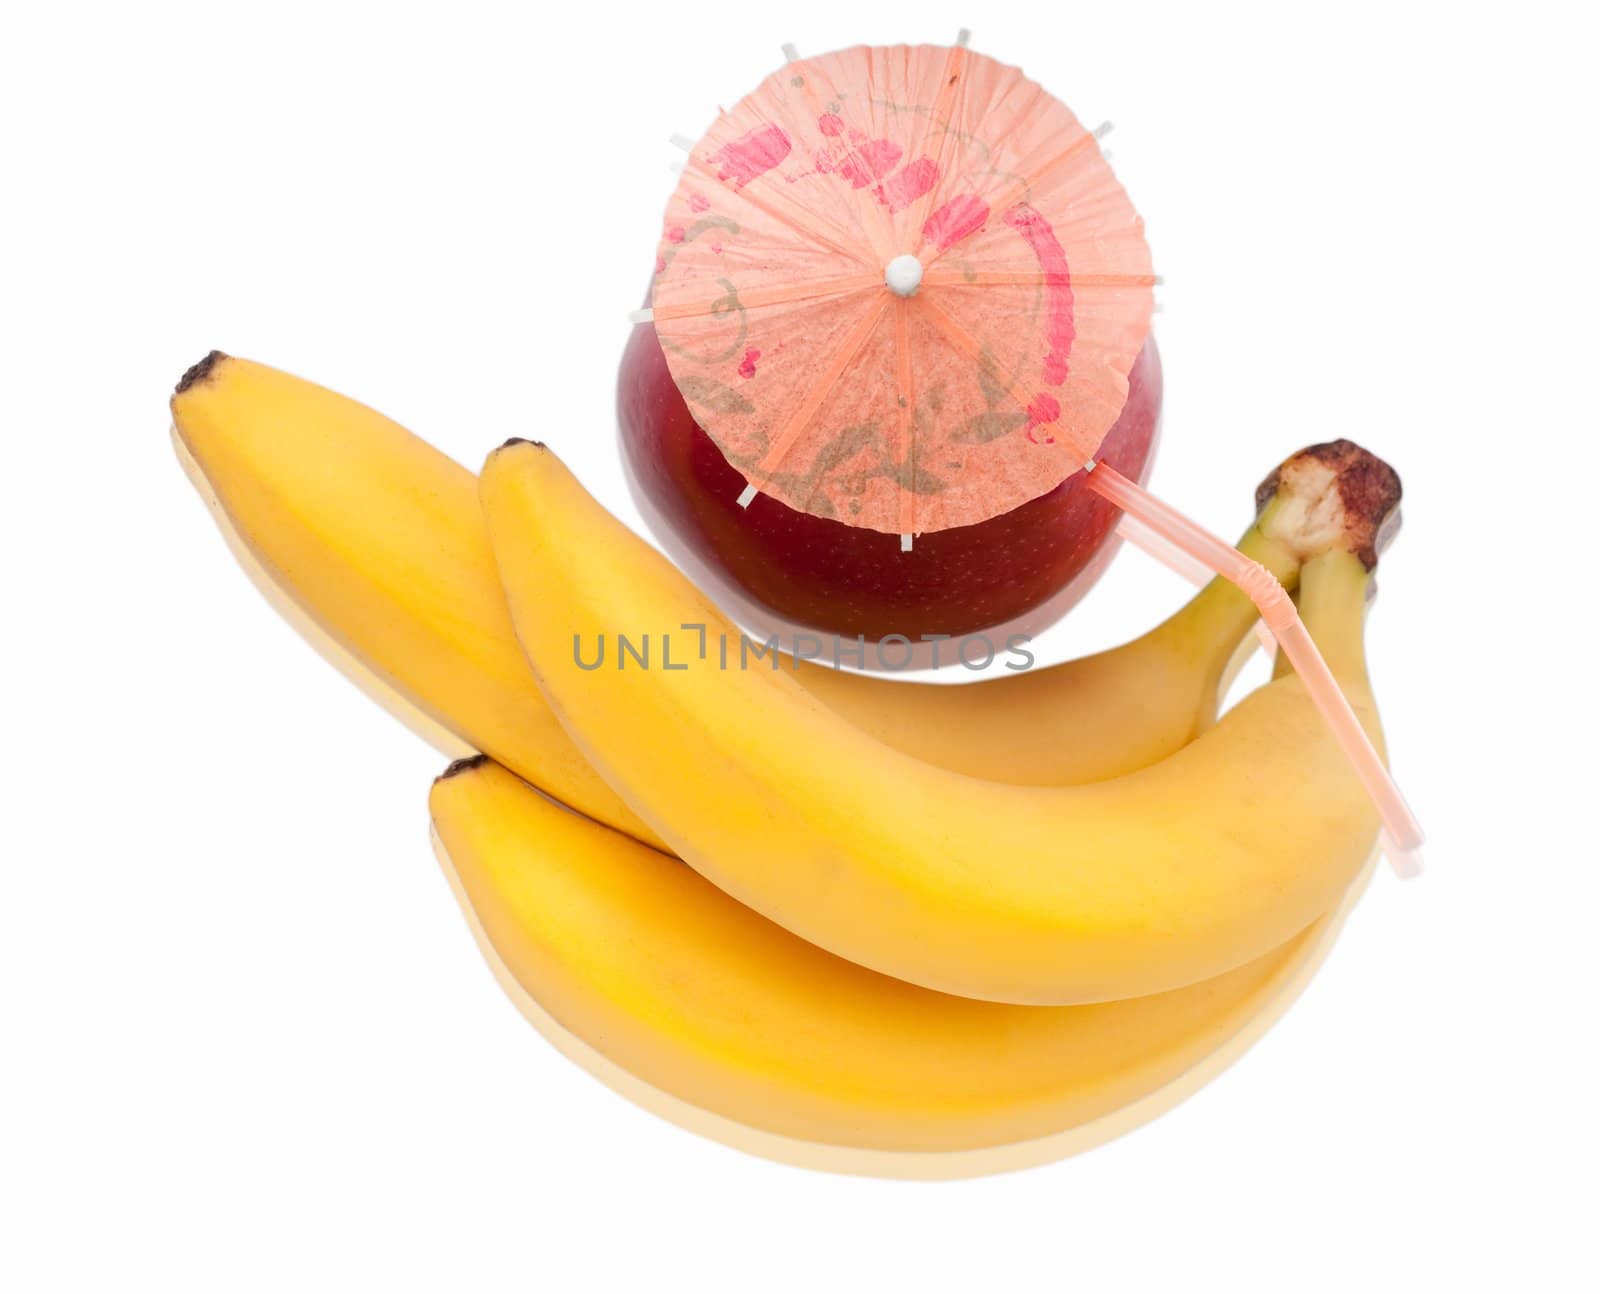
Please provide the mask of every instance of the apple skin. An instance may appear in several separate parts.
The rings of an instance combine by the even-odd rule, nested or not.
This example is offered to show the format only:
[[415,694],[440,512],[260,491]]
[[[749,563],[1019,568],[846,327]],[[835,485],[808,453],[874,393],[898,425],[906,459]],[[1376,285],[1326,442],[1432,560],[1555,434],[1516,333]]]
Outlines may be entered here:
[[[726,582],[732,590],[705,587],[707,594],[740,619],[732,600],[764,623],[871,641],[902,634],[913,643],[928,635],[959,637],[1000,627],[1036,632],[1062,615],[1096,580],[1117,548],[1112,534],[1120,513],[1088,488],[1082,471],[1024,505],[979,523],[918,535],[911,552],[900,551],[900,537],[802,513],[762,493],[743,509],[736,502],[747,483],[693,417],[670,373],[653,325],[641,322],[627,342],[618,377],[618,418],[622,448],[636,498],[661,539],[700,576]],[[1147,339],[1130,373],[1130,396],[1096,457],[1143,483],[1158,440],[1163,382],[1154,338]]]

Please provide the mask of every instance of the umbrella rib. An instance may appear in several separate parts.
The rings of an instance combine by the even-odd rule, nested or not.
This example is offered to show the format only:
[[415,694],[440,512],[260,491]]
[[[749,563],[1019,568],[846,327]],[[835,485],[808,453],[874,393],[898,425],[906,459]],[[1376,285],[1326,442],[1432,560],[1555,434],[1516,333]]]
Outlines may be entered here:
[[836,351],[758,463],[755,469],[761,473],[772,473],[810,423],[828,393],[837,382],[845,369],[860,351],[876,327],[893,296],[885,289],[873,307],[869,310]]
[[1078,274],[1060,275],[1037,271],[1016,273],[983,271],[971,272],[945,271],[931,273],[923,278],[923,286],[930,287],[994,286],[1050,286],[1065,281],[1075,290],[1082,288],[1154,287],[1160,284],[1160,277],[1153,274]]
[[[816,244],[863,265],[870,265],[872,261],[870,247],[864,255],[862,249],[848,245],[851,241],[845,232],[832,226],[832,222],[825,222],[832,228],[830,233],[819,227],[823,222],[815,212],[804,212],[814,220],[810,225],[779,209],[779,205],[755,196],[748,185],[732,190],[737,196],[788,228],[802,239]],[[691,164],[699,166],[704,173],[717,184],[723,185],[721,177],[699,158],[691,158]]]
[[[1029,177],[1018,182],[1005,192],[1004,201],[988,203],[989,210],[1003,213],[1015,205],[1030,189],[1039,187],[1043,181],[1076,155],[1086,146],[1095,143],[1095,136],[1086,130],[1079,138],[1047,162]],[[928,267],[953,248],[959,245],[978,230],[971,230],[965,236],[935,250],[934,254],[924,261],[924,268]]]
[[1029,412],[1030,401],[996,367],[991,357],[986,354],[980,344],[960,323],[935,304],[930,297],[920,297],[921,305],[937,328],[954,348],[980,366],[997,385],[1006,391],[1024,412]]
[[916,492],[918,466],[915,442],[915,397],[913,365],[908,333],[909,300],[901,299],[895,303],[894,326],[895,370],[898,418],[898,447],[901,453],[903,466],[899,489],[899,530],[902,536],[914,535],[916,520]]
[[[873,222],[885,237],[870,249],[877,259],[887,261],[893,254],[890,245],[893,234],[893,226],[888,213],[880,203],[872,203],[871,208],[874,213]],[[821,113],[816,110],[824,106],[818,98],[810,76],[802,76],[802,91],[813,114],[820,119]],[[870,174],[855,142],[847,133],[845,137],[847,156],[853,160],[862,176]],[[872,236],[863,228],[862,235],[872,241]]]
[[[1032,86],[1027,102],[1015,112],[1012,125],[1025,119],[1036,110],[1039,103],[1048,99],[1048,94],[1041,85],[1024,82]],[[937,249],[931,253],[923,253],[921,244],[926,242],[925,226],[919,223],[919,229],[924,230],[918,250],[919,257],[923,259],[925,267],[942,254],[943,249]],[[928,194],[927,205],[921,213],[925,218],[939,193],[937,186],[935,192]],[[938,183],[942,186],[947,178],[942,167]],[[999,104],[991,103],[986,111],[991,112],[997,111]],[[1006,132],[1002,131],[995,137],[1004,138]],[[993,155],[985,153],[992,160]]]
[[958,93],[964,95],[966,82],[960,74],[966,59],[966,46],[956,45],[948,51],[939,92],[929,116],[930,132],[942,121],[944,126],[934,161],[936,168],[934,186],[919,201],[918,215],[924,217],[914,226],[920,231],[924,226],[927,213],[932,208],[939,189],[947,178],[951,141],[955,133],[950,114]]
[[1020,201],[1029,188],[1038,188],[1044,181],[1067,163],[1075,158],[1085,149],[1096,146],[1096,140],[1093,133],[1083,129],[1082,134],[1064,149],[1031,174],[1018,182],[1006,194],[1005,201],[993,205],[1003,211]]
[[[864,272],[859,274],[811,283],[797,282],[786,286],[737,294],[737,305],[751,309],[780,304],[789,304],[849,293],[881,285],[882,275]],[[721,314],[727,309],[731,294],[726,292],[715,298],[654,307],[650,316],[656,323]]]

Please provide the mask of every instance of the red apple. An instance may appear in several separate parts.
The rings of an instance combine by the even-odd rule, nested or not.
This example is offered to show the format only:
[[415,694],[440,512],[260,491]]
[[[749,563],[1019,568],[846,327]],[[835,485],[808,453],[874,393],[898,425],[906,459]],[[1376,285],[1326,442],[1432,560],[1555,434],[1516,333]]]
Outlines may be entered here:
[[[761,630],[800,628],[869,641],[902,634],[913,643],[930,634],[957,637],[1002,626],[1033,632],[1057,618],[1088,589],[1113,554],[1117,511],[1087,488],[1082,471],[1036,499],[980,523],[918,535],[910,552],[901,552],[900,537],[805,514],[763,494],[743,508],[736,502],[747,483],[695,420],[674,382],[653,325],[636,325],[624,354],[618,378],[618,417],[623,450],[638,502],[663,542],[727,611]],[[1147,340],[1131,371],[1129,398],[1097,455],[1126,475],[1144,481],[1157,439],[1162,396],[1162,372],[1154,340]]]

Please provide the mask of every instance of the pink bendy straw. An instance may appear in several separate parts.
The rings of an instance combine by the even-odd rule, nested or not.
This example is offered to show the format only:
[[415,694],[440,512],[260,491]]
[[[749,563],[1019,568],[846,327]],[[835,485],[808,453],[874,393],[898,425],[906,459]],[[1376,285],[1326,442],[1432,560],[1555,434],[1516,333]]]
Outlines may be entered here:
[[1362,727],[1299,616],[1289,594],[1269,571],[1105,463],[1091,463],[1087,482],[1093,490],[1182,552],[1238,586],[1256,604],[1266,625],[1304,683],[1379,812],[1383,826],[1381,844],[1397,876],[1410,878],[1421,872],[1422,829]]
[[[1188,552],[1163,538],[1132,514],[1124,511],[1117,527],[1117,535],[1197,587],[1203,587],[1218,575],[1214,570]],[[1258,641],[1269,658],[1276,652],[1278,643],[1263,621],[1257,621],[1255,631]]]

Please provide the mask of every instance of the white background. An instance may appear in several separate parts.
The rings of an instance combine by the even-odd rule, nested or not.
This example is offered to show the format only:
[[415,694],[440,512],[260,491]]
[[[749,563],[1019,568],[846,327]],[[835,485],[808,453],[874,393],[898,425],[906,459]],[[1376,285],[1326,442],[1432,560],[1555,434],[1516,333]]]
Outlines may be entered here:
[[[1581,6],[807,4],[620,7],[223,5],[35,6],[0,29],[6,721],[6,846],[0,888],[0,1283],[13,1290],[1150,1289],[1402,1288],[1418,1280],[1593,1289],[1595,938],[1593,583],[1596,462],[1593,34],[1564,25]],[[166,394],[183,369],[213,346],[299,372],[380,406],[470,464],[514,432],[547,439],[619,510],[627,506],[612,446],[613,367],[650,269],[675,130],[692,135],[779,62],[779,47],[950,40],[965,22],[979,50],[1022,65],[1091,123],[1113,118],[1113,161],[1145,216],[1160,271],[1168,430],[1153,486],[1220,530],[1238,531],[1256,479],[1299,444],[1348,434],[1385,455],[1405,475],[1407,528],[1386,559],[1370,642],[1399,777],[1431,831],[1428,875],[1406,886],[1381,873],[1322,975],[1279,1028],[1214,1086],[1134,1136],[1067,1163],[994,1180],[921,1186],[836,1178],[748,1159],[643,1115],[555,1055],[502,999],[469,939],[427,847],[423,794],[440,761],[336,676],[269,611],[235,568],[167,446]],[[1047,645],[1055,657],[1120,640],[1175,605],[1182,585],[1132,553]]]

